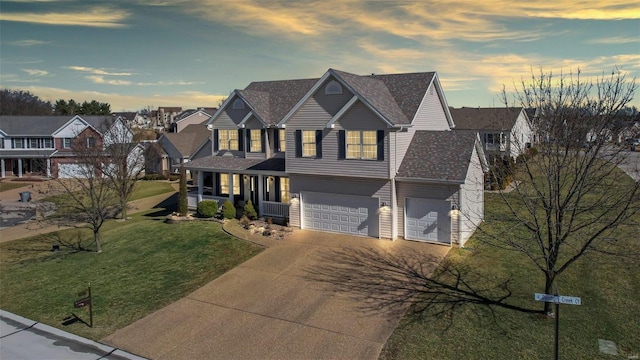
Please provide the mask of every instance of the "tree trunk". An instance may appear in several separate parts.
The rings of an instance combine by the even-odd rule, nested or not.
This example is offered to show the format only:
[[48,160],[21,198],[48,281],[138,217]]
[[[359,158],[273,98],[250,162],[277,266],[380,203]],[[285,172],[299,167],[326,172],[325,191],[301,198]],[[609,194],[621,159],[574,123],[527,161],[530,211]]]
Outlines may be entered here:
[[121,218],[122,220],[126,220],[127,218],[127,204],[126,199],[125,201],[121,201],[120,208],[121,206]]
[[102,251],[100,239],[99,229],[98,231],[94,230],[94,240],[96,244],[96,251],[97,253],[101,253]]
[[[545,294],[555,294],[554,283],[555,285],[555,278],[556,277],[551,274],[547,273],[545,273]],[[554,314],[553,306],[554,304],[550,302],[544,302],[544,314],[549,317],[552,317]]]

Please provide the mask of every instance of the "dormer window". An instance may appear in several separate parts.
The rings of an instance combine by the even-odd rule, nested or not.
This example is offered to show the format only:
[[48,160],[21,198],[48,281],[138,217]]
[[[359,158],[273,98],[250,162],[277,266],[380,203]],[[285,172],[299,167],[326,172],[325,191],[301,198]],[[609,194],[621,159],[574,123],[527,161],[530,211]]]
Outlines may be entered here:
[[337,81],[336,80],[332,80],[326,85],[325,90],[325,95],[341,95],[343,92],[341,84]]
[[232,107],[235,110],[241,110],[245,109],[245,105],[243,101],[241,99],[237,99],[233,102]]

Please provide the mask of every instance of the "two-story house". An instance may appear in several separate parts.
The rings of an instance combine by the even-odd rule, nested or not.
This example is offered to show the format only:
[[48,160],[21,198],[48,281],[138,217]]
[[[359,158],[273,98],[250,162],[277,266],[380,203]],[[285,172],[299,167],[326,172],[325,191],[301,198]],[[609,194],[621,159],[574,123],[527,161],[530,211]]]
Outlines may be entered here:
[[233,200],[237,203],[251,199],[262,216],[287,217],[292,227],[391,239],[402,238],[413,240],[463,245],[483,217],[483,174],[486,164],[480,140],[476,131],[452,131],[454,124],[436,72],[361,76],[330,69],[320,79],[255,82],[243,90],[235,90],[209,121],[213,136],[213,155],[189,162],[186,167],[197,174],[198,194],[192,197],[191,206],[204,199]]
[[534,131],[527,111],[521,107],[483,108],[461,107],[463,108],[450,108],[450,112],[455,122],[457,131],[461,129],[478,131],[483,144],[484,150],[487,156],[498,157],[504,157],[508,156],[514,159],[530,147],[534,140]]
[[93,116],[78,115],[74,116],[0,116],[0,174],[2,178],[9,176],[23,177],[29,175],[34,175],[50,177],[70,177],[77,172],[76,155],[73,150],[80,139],[87,148],[100,147],[105,147],[118,143],[131,142],[133,135],[120,118],[113,119],[102,116]]

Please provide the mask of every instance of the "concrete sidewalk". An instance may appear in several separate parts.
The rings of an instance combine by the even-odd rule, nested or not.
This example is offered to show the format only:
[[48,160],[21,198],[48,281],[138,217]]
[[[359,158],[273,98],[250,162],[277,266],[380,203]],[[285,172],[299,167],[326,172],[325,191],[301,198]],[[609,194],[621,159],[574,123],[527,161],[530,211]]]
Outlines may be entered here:
[[321,266],[332,266],[332,252],[348,253],[355,248],[368,247],[393,251],[416,251],[442,259],[450,249],[449,247],[398,240],[394,242],[303,230],[298,230],[256,256],[185,297],[116,332],[101,340],[107,344],[155,359],[377,359],[385,343],[399,322],[402,314],[397,311],[365,311],[361,302],[348,293],[329,289],[309,277],[309,271]]
[[146,360],[141,357],[119,349],[96,342],[25,318],[0,309],[0,358],[8,360],[35,359],[45,359],[52,360],[56,359],[91,360],[103,359],[116,360]]

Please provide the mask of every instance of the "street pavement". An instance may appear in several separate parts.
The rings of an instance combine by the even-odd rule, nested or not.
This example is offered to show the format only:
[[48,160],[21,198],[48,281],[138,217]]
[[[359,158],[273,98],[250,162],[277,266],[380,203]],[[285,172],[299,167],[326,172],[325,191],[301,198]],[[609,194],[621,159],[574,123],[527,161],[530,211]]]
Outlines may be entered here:
[[7,360],[54,360],[58,359],[73,360],[95,360],[99,359],[118,360],[143,360],[145,359],[134,354],[59,330],[50,326],[33,321],[0,309],[0,359]]

